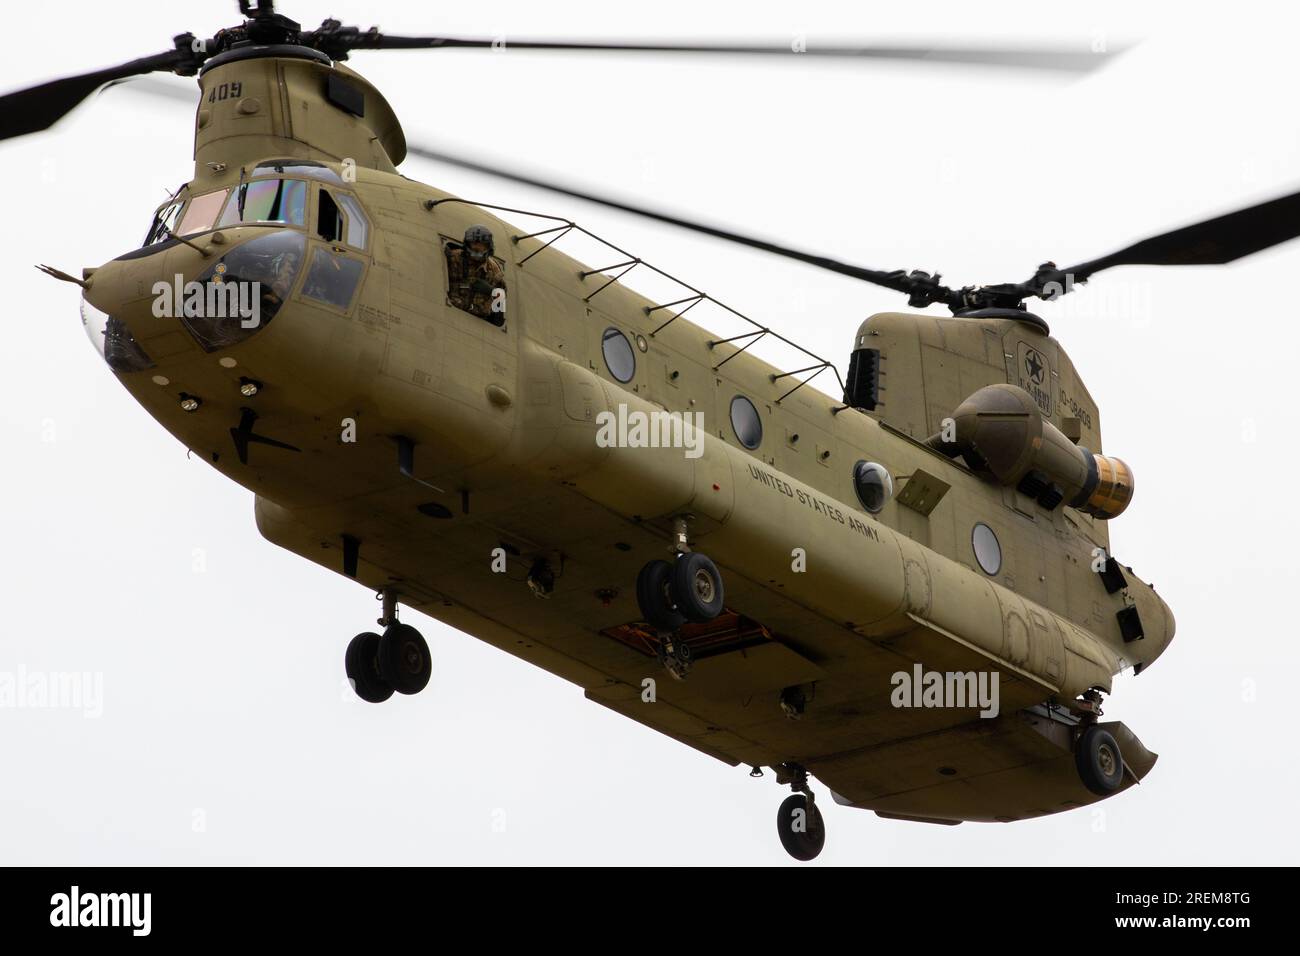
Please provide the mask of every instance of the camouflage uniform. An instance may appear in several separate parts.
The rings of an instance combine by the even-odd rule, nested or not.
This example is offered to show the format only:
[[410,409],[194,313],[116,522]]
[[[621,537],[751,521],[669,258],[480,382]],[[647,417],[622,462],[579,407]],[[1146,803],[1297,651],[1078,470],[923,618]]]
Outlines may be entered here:
[[494,289],[505,289],[504,273],[499,263],[489,254],[479,261],[472,260],[464,247],[448,247],[446,255],[448,267],[448,298],[453,305],[500,326],[505,322],[505,310],[493,312]]

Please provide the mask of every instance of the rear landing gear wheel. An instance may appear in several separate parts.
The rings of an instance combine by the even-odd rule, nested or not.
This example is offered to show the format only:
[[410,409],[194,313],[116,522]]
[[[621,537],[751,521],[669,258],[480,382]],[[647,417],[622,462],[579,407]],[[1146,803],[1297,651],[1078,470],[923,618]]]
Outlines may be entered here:
[[671,593],[678,610],[687,620],[697,623],[706,623],[716,618],[724,608],[724,591],[720,572],[712,560],[700,552],[680,553],[672,567]]
[[674,566],[663,560],[647,562],[638,575],[636,589],[638,603],[643,619],[657,630],[671,632],[679,628],[687,619],[678,611],[670,590]]
[[825,843],[825,829],[823,819],[815,803],[804,793],[796,793],[786,798],[779,808],[777,822],[778,834],[785,851],[795,859],[801,861],[810,861],[819,855]]
[[380,674],[378,656],[381,639],[380,635],[370,632],[365,632],[354,637],[347,647],[345,658],[345,671],[355,692],[362,700],[372,703],[382,703],[392,696],[394,689]]
[[388,626],[379,642],[377,654],[379,673],[397,692],[408,695],[417,693],[426,687],[431,676],[432,667],[429,649],[420,632],[409,625],[394,622]]
[[1101,796],[1107,796],[1119,790],[1123,780],[1124,766],[1119,747],[1111,734],[1099,726],[1093,725],[1085,730],[1077,740],[1075,752],[1076,766],[1083,784],[1092,792]]

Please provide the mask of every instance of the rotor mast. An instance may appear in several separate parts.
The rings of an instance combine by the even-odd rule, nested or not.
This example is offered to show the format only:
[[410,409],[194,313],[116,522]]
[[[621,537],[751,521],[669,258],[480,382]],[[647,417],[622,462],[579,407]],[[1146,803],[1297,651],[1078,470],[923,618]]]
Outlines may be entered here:
[[300,46],[275,44],[234,47],[210,60],[199,76],[201,94],[195,121],[195,179],[269,157],[303,159],[334,163],[350,160],[357,166],[393,173],[406,154],[405,136],[392,109],[379,91],[361,76],[316,51]]

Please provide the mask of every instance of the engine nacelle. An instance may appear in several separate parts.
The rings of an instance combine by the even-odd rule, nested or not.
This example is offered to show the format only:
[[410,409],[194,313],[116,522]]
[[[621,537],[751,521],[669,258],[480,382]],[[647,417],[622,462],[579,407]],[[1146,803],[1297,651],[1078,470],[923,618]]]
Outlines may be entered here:
[[994,384],[980,389],[963,401],[953,414],[955,428],[952,436],[935,435],[929,444],[951,455],[961,455],[972,471],[1003,486],[1015,486],[1050,510],[1063,502],[1097,518],[1110,519],[1124,512],[1132,498],[1134,485],[1132,470],[1120,459],[1096,454],[1071,442],[1058,428],[1044,419],[1036,401],[1024,390],[1011,384]]

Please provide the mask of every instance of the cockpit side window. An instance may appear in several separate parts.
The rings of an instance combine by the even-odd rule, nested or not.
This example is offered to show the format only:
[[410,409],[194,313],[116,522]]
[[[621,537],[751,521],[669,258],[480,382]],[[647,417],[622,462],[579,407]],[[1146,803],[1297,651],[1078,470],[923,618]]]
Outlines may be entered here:
[[318,200],[317,234],[327,242],[343,242],[359,250],[365,251],[368,236],[369,226],[368,220],[358,201],[352,195],[343,192],[333,193],[321,187]]
[[229,192],[228,188],[190,199],[175,235],[186,236],[206,231],[212,228]]
[[360,260],[343,255],[339,255],[325,248],[315,248],[313,252],[307,275],[302,288],[302,295],[346,311],[362,276],[364,265]]
[[230,226],[242,223],[267,223],[276,222],[297,226],[305,226],[307,184],[304,180],[282,179],[263,179],[244,183],[238,186],[220,221],[219,226]]
[[169,204],[158,211],[142,246],[148,246],[168,238],[175,230],[177,221],[184,204],[183,199]]
[[346,193],[339,193],[337,197],[338,204],[345,212],[347,221],[346,225],[345,242],[349,245],[360,250],[365,250],[368,236],[368,220],[359,203],[355,197]]
[[318,199],[317,235],[327,242],[338,242],[342,240],[343,228],[343,217],[331,194],[326,189],[320,189]]

